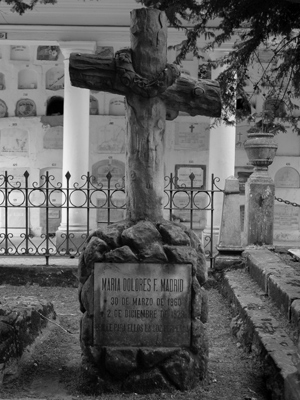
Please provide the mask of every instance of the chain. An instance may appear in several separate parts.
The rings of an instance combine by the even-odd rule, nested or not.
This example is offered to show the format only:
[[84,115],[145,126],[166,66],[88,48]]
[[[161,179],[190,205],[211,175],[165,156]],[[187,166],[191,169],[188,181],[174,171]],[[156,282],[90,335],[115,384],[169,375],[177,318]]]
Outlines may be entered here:
[[300,207],[300,205],[294,202],[291,202],[287,200],[283,200],[282,198],[277,198],[275,195],[275,200],[277,200],[279,202],[284,203],[288,205],[292,205],[294,207]]

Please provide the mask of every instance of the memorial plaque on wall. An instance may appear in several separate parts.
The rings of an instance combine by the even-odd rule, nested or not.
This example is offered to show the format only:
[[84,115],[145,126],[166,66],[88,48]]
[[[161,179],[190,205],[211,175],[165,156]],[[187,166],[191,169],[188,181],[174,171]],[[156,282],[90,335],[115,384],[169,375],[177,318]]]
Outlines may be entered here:
[[108,263],[96,263],[94,270],[94,307],[95,311],[94,322],[94,343],[100,346],[182,347],[190,345],[191,329],[191,264],[150,264],[126,263],[122,264]]
[[46,149],[63,149],[63,127],[61,126],[56,126],[54,127],[50,127],[46,132],[43,139],[43,147]]
[[97,152],[100,153],[111,154],[120,153],[125,153],[125,128],[110,121],[110,123],[100,127],[98,137],[98,141]]
[[275,183],[275,187],[286,188],[299,188],[300,186],[300,176],[297,170],[291,167],[283,167],[276,172],[274,180]]
[[175,172],[176,186],[179,187],[191,188],[192,187],[196,189],[205,189],[206,165],[184,164],[175,164]]
[[290,206],[291,205],[285,205],[275,204],[274,209],[274,229],[278,231],[283,230],[294,231],[298,231],[300,227],[300,217],[299,208]]
[[209,123],[176,123],[175,128],[175,135],[174,150],[191,150],[195,151],[208,150],[209,146]]
[[0,151],[3,153],[28,153],[28,131],[24,130],[14,127],[10,127],[1,129],[0,134]]

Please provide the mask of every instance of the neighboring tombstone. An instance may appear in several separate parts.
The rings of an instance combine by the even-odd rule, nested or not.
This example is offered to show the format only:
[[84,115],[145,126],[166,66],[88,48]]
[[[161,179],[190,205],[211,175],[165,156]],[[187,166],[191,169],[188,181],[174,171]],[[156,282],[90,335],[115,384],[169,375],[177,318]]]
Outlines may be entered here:
[[240,200],[239,180],[235,176],[230,176],[225,180],[224,195],[222,214],[220,229],[219,242],[217,246],[218,253],[215,259],[215,270],[221,270],[231,268],[244,267],[245,263],[241,254],[244,249],[242,246],[241,229]]

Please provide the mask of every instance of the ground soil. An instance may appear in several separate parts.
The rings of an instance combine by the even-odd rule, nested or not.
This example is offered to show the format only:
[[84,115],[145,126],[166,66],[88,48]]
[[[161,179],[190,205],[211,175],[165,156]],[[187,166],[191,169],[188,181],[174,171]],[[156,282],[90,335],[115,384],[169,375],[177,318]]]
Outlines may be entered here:
[[43,287],[36,284],[24,286],[16,286],[9,284],[3,284],[0,288],[0,296],[10,295],[37,296],[52,302],[57,313],[56,324],[50,324],[50,328],[37,341],[34,347],[26,353],[21,367],[19,379],[7,382],[0,389],[0,399],[62,399],[66,400],[81,399],[86,400],[98,398],[104,400],[134,399],[139,400],[175,399],[186,400],[190,399],[217,400],[269,400],[265,387],[264,372],[259,362],[253,355],[248,353],[231,333],[230,324],[232,318],[231,309],[214,285],[208,289],[209,293],[209,321],[207,325],[210,344],[209,372],[207,381],[202,385],[188,392],[163,393],[147,395],[127,394],[100,394],[94,393],[94,386],[84,374],[80,366],[81,362],[81,354],[78,337],[79,333],[79,322],[81,314],[78,308],[77,289],[68,287]]

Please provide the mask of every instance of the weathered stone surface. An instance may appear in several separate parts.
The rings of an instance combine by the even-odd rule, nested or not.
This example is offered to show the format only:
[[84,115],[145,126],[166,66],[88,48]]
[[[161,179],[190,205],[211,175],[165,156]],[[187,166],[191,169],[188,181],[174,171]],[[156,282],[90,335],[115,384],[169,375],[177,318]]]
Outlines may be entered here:
[[46,327],[48,320],[55,319],[56,315],[52,303],[43,300],[33,296],[24,297],[23,295],[16,297],[5,297],[1,299],[0,310],[0,384],[9,377],[14,378],[18,371],[18,363],[26,347],[32,344],[36,338],[42,331]]
[[195,277],[193,277],[192,286],[194,291],[194,295],[192,299],[192,318],[200,318],[200,322],[206,323],[208,319],[208,298],[207,293],[205,289],[201,287],[198,281]]
[[205,326],[200,320],[196,319],[196,320],[192,321],[192,332],[191,349],[197,356],[199,364],[199,378],[204,379],[207,372],[208,361],[209,351],[209,346],[208,339]]
[[167,358],[178,352],[178,348],[141,348],[140,351],[141,362],[143,366],[147,368],[151,368],[160,363]]
[[245,259],[241,256],[237,254],[231,253],[233,254],[228,254],[220,252],[215,258],[214,269],[217,271],[222,271],[228,269],[233,269],[244,268],[245,266]]
[[80,339],[84,344],[86,346],[92,346],[93,344],[93,317],[89,316],[87,312],[85,312],[82,317],[80,323]]
[[274,207],[275,185],[271,177],[264,171],[254,170],[253,174],[250,176],[245,185],[245,213],[244,232],[246,245],[273,245],[274,216]]
[[193,266],[193,270],[196,275],[199,282],[202,286],[205,283],[208,277],[207,265],[206,260],[204,254],[198,252],[193,248],[189,246],[182,246],[164,245],[163,247],[169,261],[175,263],[191,263]]
[[105,365],[106,369],[112,374],[115,379],[120,379],[127,375],[132,371],[137,368],[137,349],[131,348],[107,348],[106,350]]
[[198,256],[197,251],[193,248],[189,246],[181,246],[167,245],[167,244],[163,246],[165,252],[170,262],[175,263],[190,263],[192,264],[194,269],[196,268],[197,264],[197,260]]
[[80,310],[83,314],[86,311],[82,303],[81,298],[81,293],[83,285],[80,281],[78,284],[78,295]]
[[0,363],[4,363],[12,356],[16,356],[17,354],[17,349],[14,342],[15,342],[15,336],[14,327],[11,325],[5,322],[0,320]]
[[160,224],[159,224],[158,228],[161,235],[165,244],[181,246],[185,246],[183,245],[189,246],[191,245],[191,241],[187,234],[183,231],[181,227],[175,224],[173,224],[167,221],[164,222]]
[[152,243],[140,253],[140,258],[144,261],[150,263],[150,262],[157,263],[164,263],[168,262],[167,256],[166,255],[161,244],[156,242],[157,243]]
[[92,237],[87,246],[84,253],[84,260],[86,265],[90,265],[94,262],[99,262],[103,260],[104,258],[104,254],[110,250],[109,246],[108,245],[104,240],[100,239],[97,237]]
[[196,267],[196,275],[199,282],[202,286],[207,281],[208,277],[208,269],[206,259],[204,255],[204,254],[198,252],[198,255]]
[[173,382],[174,386],[181,390],[187,390],[192,388],[198,383],[199,379],[199,367],[197,363],[191,353],[185,350],[182,350],[165,362],[162,367],[169,379]]
[[185,229],[184,231],[189,237],[191,242],[191,246],[196,249],[198,253],[205,254],[204,249],[204,247],[200,238],[199,237],[193,230],[189,229],[187,229],[184,225]]
[[166,379],[162,374],[158,368],[155,368],[148,372],[143,373],[130,376],[125,382],[123,387],[125,391],[131,391],[142,394],[149,393],[166,392],[170,392],[174,390],[172,386]]
[[80,301],[84,309],[90,317],[94,315],[94,275],[93,271],[82,287],[80,295]]
[[298,332],[298,336],[300,337],[300,300],[298,299],[296,300],[294,300],[291,305],[291,323],[297,328]]
[[122,243],[129,246],[134,250],[141,252],[145,251],[150,244],[154,242],[161,242],[162,240],[161,236],[154,224],[149,221],[141,221],[129,228],[124,230],[121,235]]
[[105,260],[108,262],[124,263],[129,262],[133,262],[138,261],[138,259],[129,246],[126,245],[112,250],[105,254]]
[[82,253],[79,258],[78,267],[78,278],[80,283],[83,284],[86,280],[90,274],[92,270],[92,265],[86,265],[84,259],[84,253]]
[[94,236],[95,236],[103,240],[113,249],[114,249],[121,246],[121,235],[124,230],[125,229],[129,228],[132,224],[133,223],[127,220],[125,220],[112,224],[111,224],[101,229],[99,229],[93,232],[90,238]]

